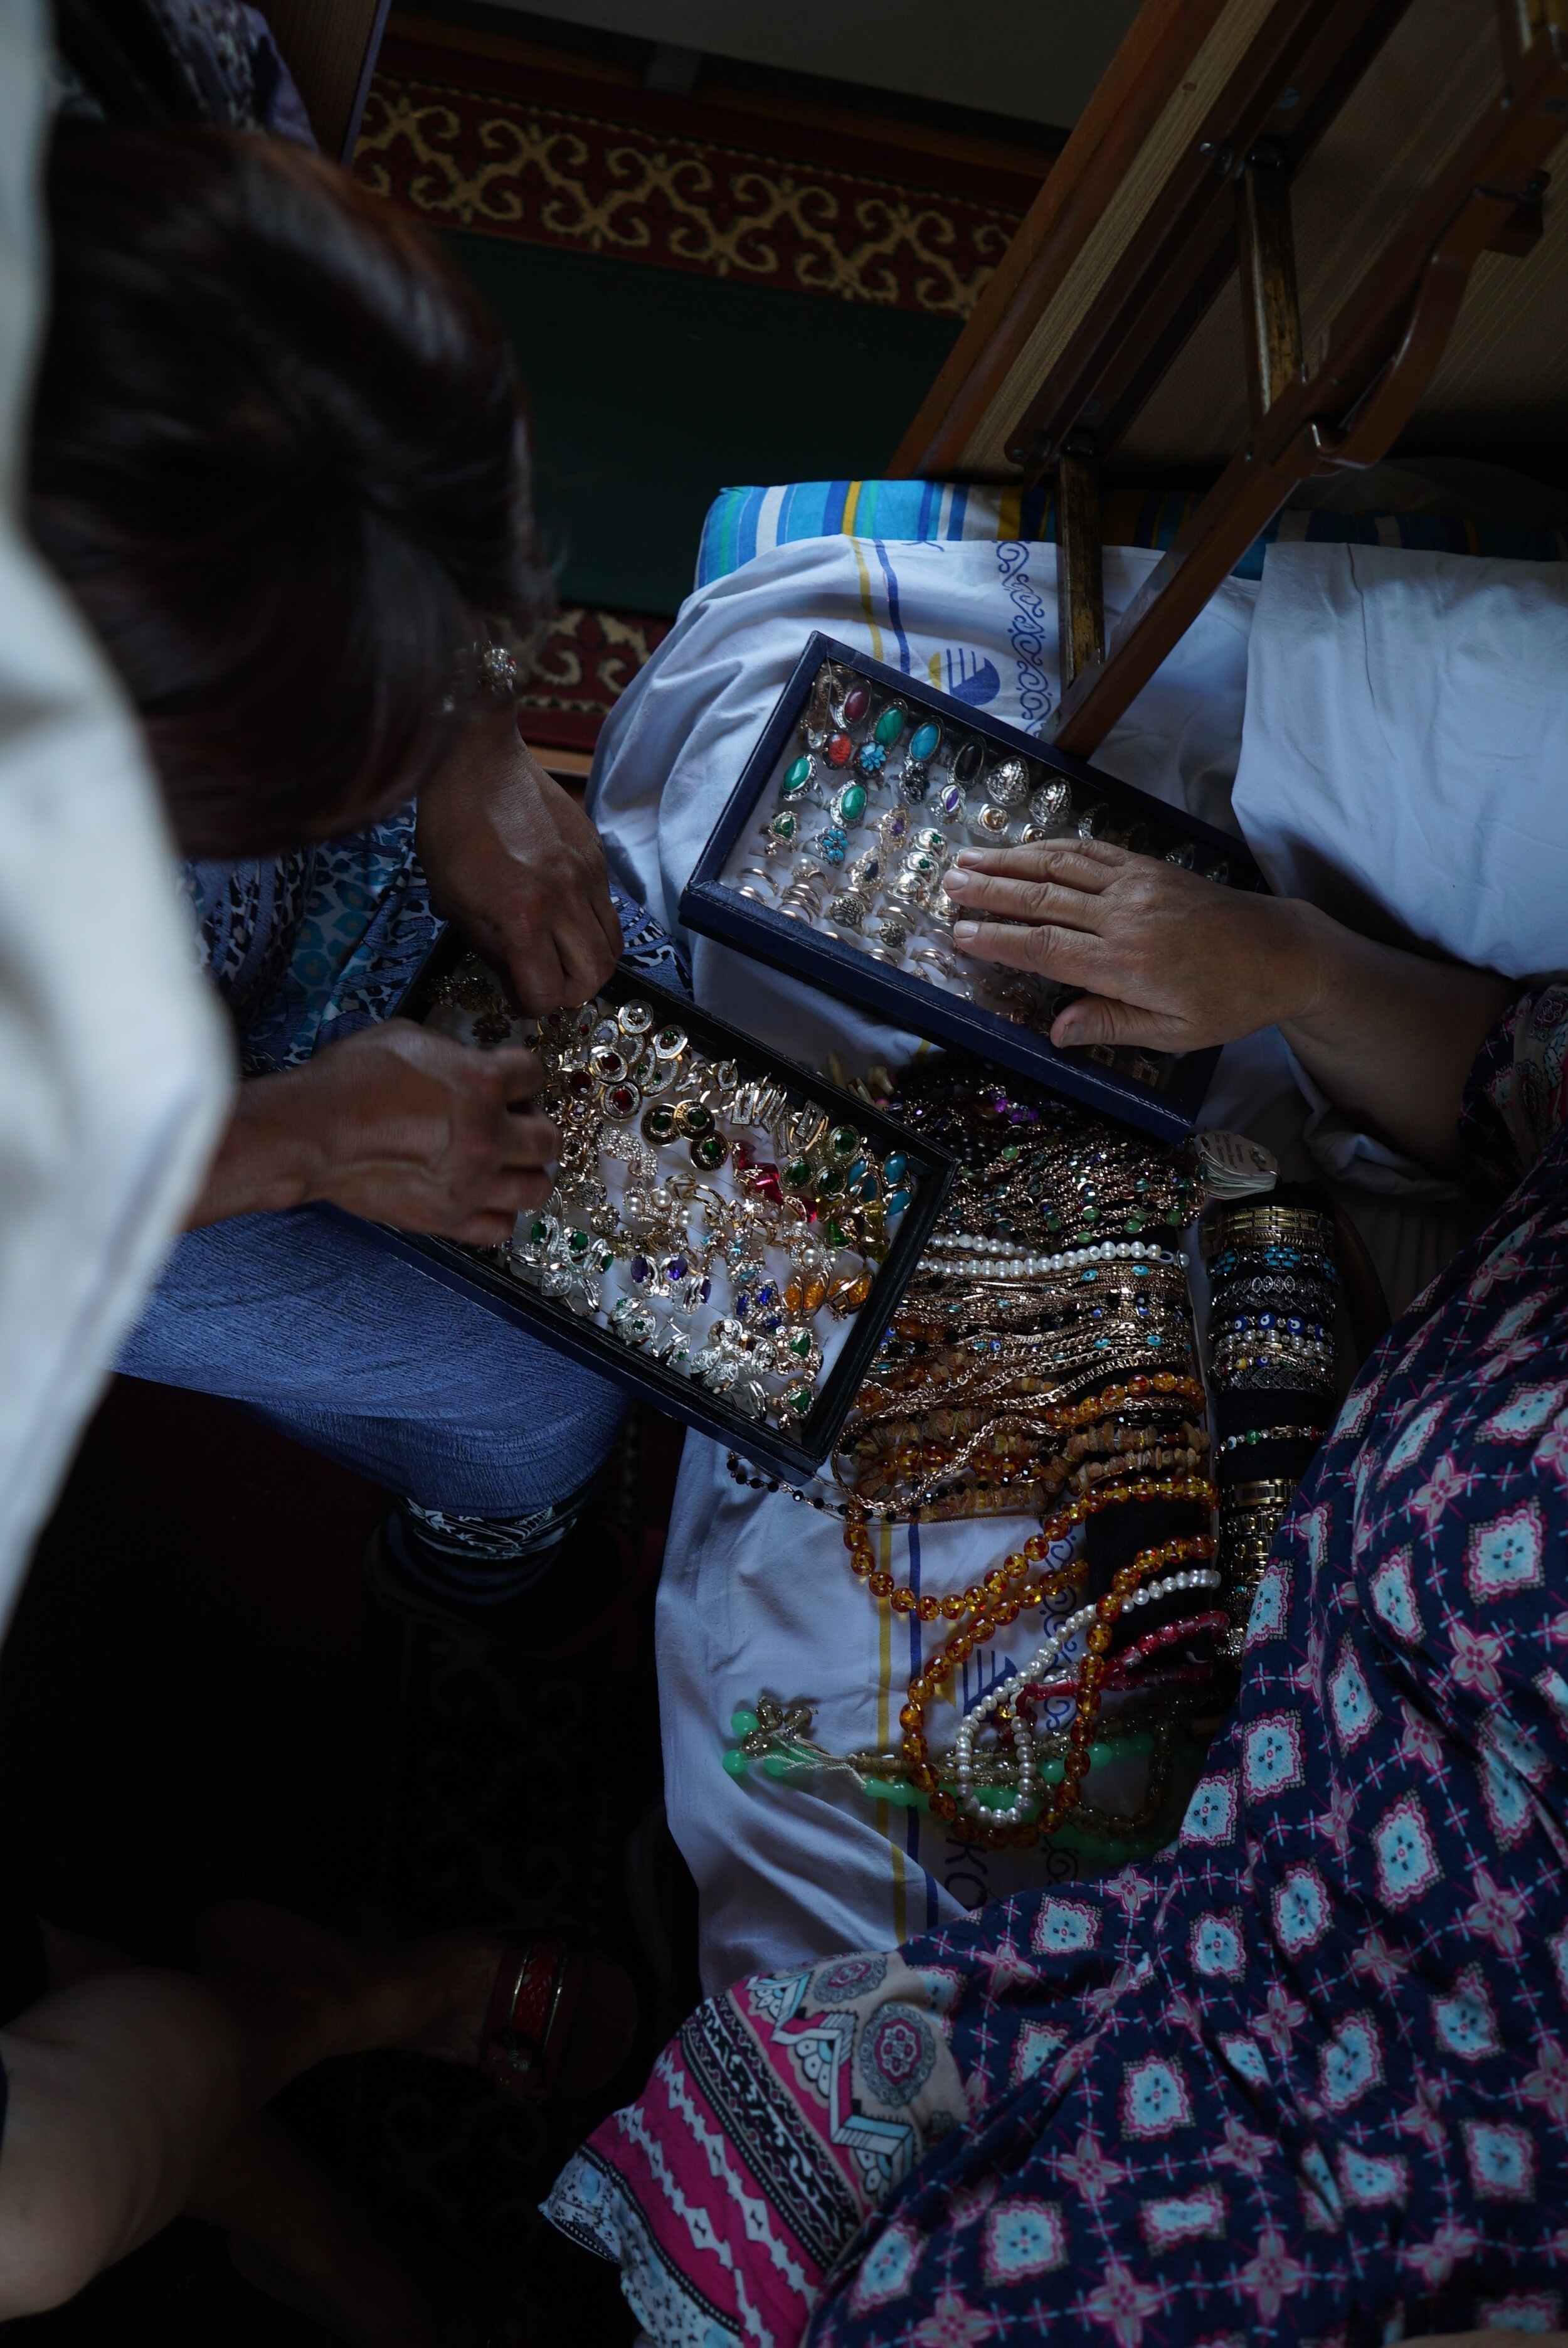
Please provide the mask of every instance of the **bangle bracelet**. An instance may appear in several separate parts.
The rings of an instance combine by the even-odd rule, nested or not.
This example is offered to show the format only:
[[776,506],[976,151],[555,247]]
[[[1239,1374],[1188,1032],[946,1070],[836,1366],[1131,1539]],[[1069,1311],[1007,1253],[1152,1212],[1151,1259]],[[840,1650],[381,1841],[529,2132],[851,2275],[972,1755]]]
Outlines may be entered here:
[[1261,1342],[1254,1336],[1223,1341],[1212,1349],[1211,1367],[1221,1388],[1233,1382],[1236,1373],[1264,1365],[1274,1366],[1295,1365],[1317,1376],[1331,1376],[1334,1359],[1333,1350],[1311,1341],[1299,1341],[1291,1344]]
[[1332,1226],[1324,1217],[1310,1212],[1274,1209],[1228,1213],[1204,1228],[1203,1240],[1205,1257],[1217,1257],[1233,1251],[1242,1251],[1273,1243],[1305,1245],[1310,1251],[1327,1256],[1330,1252]]
[[1212,1350],[1215,1356],[1240,1352],[1260,1354],[1294,1355],[1331,1360],[1335,1349],[1329,1339],[1272,1329],[1266,1331],[1244,1330],[1222,1330],[1213,1334]]
[[1221,1392],[1281,1391],[1312,1399],[1328,1400],[1334,1393],[1333,1376],[1303,1361],[1260,1358],[1248,1358],[1228,1367],[1223,1379],[1216,1377],[1216,1388]]
[[1224,1510],[1259,1509],[1276,1505],[1288,1506],[1294,1498],[1297,1486],[1296,1479],[1273,1478],[1236,1485],[1222,1491],[1221,1505]]
[[1218,1456],[1227,1456],[1241,1448],[1278,1441],[1320,1441],[1327,1431],[1320,1426],[1281,1425],[1251,1429],[1224,1437],[1216,1447]]
[[1332,1294],[1338,1286],[1336,1272],[1327,1258],[1299,1251],[1250,1250],[1245,1251],[1228,1251],[1225,1256],[1208,1259],[1211,1285],[1216,1293],[1260,1282],[1295,1293],[1305,1288],[1318,1287]]
[[1220,1287],[1213,1282],[1211,1274],[1210,1301],[1211,1320],[1215,1323],[1223,1317],[1247,1313],[1270,1312],[1277,1319],[1294,1317],[1315,1320],[1332,1332],[1336,1323],[1337,1303],[1334,1292],[1321,1284],[1302,1280],[1286,1284],[1249,1280]]
[[1318,1210],[1261,1205],[1224,1210],[1203,1228],[1212,1254],[1218,1254],[1227,1248],[1245,1247],[1249,1241],[1298,1243],[1304,1241],[1322,1253],[1331,1252],[1333,1226],[1331,1219]]

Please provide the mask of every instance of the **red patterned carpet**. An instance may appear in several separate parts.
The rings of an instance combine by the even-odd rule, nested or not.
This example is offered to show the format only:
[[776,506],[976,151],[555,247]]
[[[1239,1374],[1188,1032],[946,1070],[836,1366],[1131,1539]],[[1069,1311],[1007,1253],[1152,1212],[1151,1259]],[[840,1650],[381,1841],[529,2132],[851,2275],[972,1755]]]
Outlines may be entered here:
[[967,317],[1040,183],[1029,178],[770,120],[755,121],[755,139],[737,137],[737,118],[695,102],[567,77],[395,37],[384,43],[354,163],[359,180],[435,225],[486,231],[495,235],[846,301]]
[[607,711],[671,629],[669,619],[569,605],[561,608],[538,654],[519,706],[519,722],[526,739],[538,746],[591,750]]

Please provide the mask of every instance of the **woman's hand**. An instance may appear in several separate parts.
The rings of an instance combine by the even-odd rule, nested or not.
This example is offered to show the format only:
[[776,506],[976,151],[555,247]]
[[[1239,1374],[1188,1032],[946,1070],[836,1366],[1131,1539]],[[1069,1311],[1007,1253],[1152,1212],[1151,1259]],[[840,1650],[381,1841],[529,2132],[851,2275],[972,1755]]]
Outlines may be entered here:
[[960,952],[1087,990],[1055,1017],[1050,1037],[1057,1046],[1123,1044],[1181,1052],[1227,1042],[1276,1025],[1326,1093],[1366,1130],[1439,1171],[1459,1157],[1459,1114],[1465,1081],[1479,1048],[1515,991],[1499,976],[1359,938],[1311,904],[1229,889],[1103,842],[1082,840],[964,853],[944,885],[966,916],[953,926]]
[[1180,1053],[1229,1041],[1265,1026],[1309,1014],[1322,983],[1317,945],[1305,906],[1221,886],[1164,862],[1095,840],[1071,840],[999,850],[966,850],[944,884],[966,917],[954,924],[954,942],[966,955],[1039,973],[1087,992],[1058,1014],[1050,1035],[1057,1046],[1123,1043]]
[[244,1082],[208,1181],[190,1220],[192,1227],[240,1214],[329,1200],[360,1216],[481,1246],[505,1243],[518,1213],[542,1203],[552,1188],[560,1139],[553,1123],[526,1108],[543,1075],[536,1056],[520,1046],[484,1052],[398,1019],[324,1047],[305,1067]]
[[458,750],[419,797],[416,843],[437,911],[454,922],[487,962],[508,973],[518,1001],[530,1014],[588,1001],[609,977],[621,949],[620,930],[609,892],[606,861],[599,837],[575,801],[543,772],[519,739],[513,710],[482,716]]

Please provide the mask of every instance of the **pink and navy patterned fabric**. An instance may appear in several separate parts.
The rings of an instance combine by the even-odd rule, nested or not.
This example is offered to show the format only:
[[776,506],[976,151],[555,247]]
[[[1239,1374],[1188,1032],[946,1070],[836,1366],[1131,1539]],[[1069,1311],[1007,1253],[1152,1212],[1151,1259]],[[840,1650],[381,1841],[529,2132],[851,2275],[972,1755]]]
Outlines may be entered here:
[[796,2341],[827,2267],[928,2146],[964,2125],[964,2090],[933,2003],[931,1984],[892,1955],[866,1952],[788,1973],[755,1977],[700,2010],[659,2059],[644,2096],[600,2132],[558,2181],[546,2209],[561,2230],[620,2263],[625,2291],[650,2338],[686,2348],[717,2348],[733,2341]]
[[[1568,1130],[1563,1125],[1568,995],[1555,989],[1514,1005],[1471,1078],[1466,1129],[1479,1157],[1533,1163],[1500,1213],[1399,1322],[1367,1365],[1277,1540],[1250,1620],[1241,1694],[1169,1854],[1102,1882],[1010,1898],[901,1951],[904,2005],[913,1975],[964,2083],[966,2123],[936,2129],[866,2219],[802,2252],[785,2216],[828,2162],[828,2096],[842,2135],[858,2083],[843,2065],[784,2064],[794,2125],[741,2139],[748,2188],[738,2194],[682,2115],[681,2076],[759,1985],[705,2007],[665,2056],[676,2080],[605,2126],[588,2148],[600,2221],[577,2230],[613,2256],[635,2224],[661,2293],[638,2312],[660,2345],[839,2348],[978,2348],[993,2341],[1240,2348],[1245,2342],[1359,2344],[1472,2327],[1555,2328],[1568,2303]],[[630,2122],[651,2147],[634,2176],[620,2161]],[[810,1983],[792,2020],[811,2040]]]

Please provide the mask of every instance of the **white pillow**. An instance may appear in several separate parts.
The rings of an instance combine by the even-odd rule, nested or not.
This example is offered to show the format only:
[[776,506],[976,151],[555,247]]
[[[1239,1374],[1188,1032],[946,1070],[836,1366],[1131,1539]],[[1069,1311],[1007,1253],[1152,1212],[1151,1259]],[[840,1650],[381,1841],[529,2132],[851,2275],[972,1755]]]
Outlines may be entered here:
[[1279,891],[1308,897],[1356,928],[1523,978],[1568,966],[1568,566],[1370,547],[1296,542],[1270,548],[1251,633],[1243,747],[1232,803],[1250,846]]

